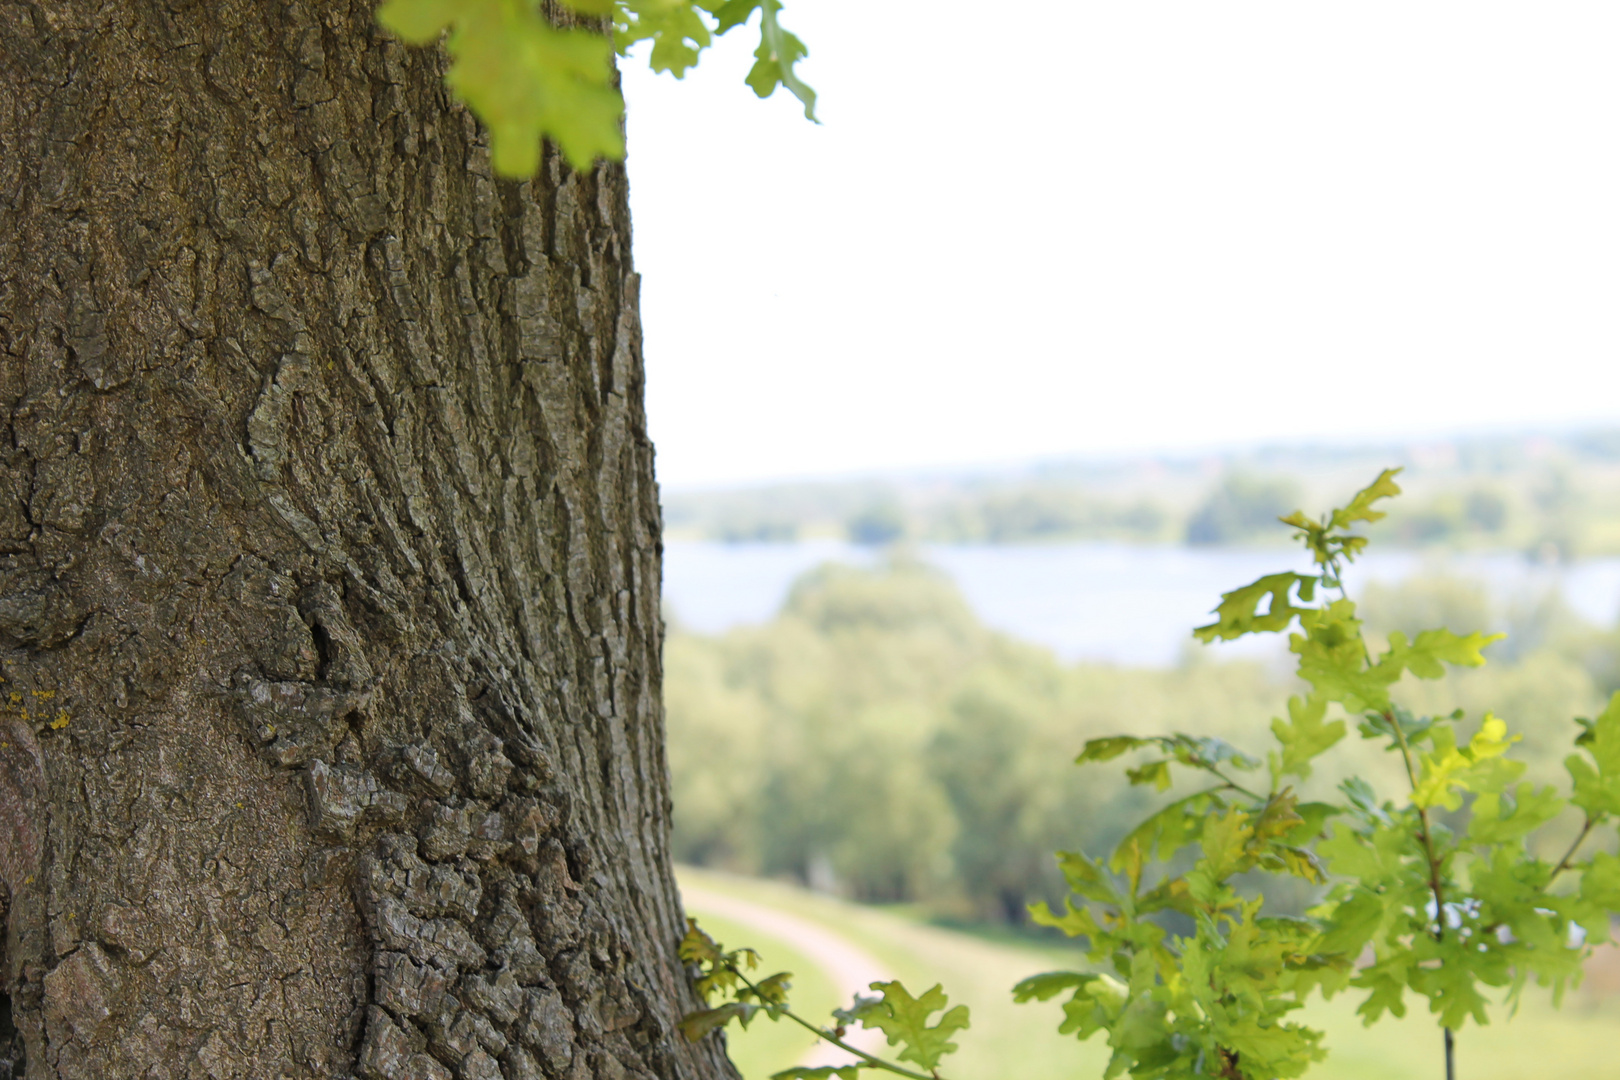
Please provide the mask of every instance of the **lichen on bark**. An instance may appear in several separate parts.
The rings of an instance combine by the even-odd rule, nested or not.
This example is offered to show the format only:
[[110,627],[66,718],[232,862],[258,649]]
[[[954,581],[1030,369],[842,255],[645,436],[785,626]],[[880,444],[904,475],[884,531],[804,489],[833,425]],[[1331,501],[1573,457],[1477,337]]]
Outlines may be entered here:
[[[686,1045],[673,1022],[694,1000],[674,950],[683,926],[669,866],[660,694],[659,515],[642,407],[642,362],[624,171],[614,164],[576,175],[550,152],[533,182],[496,182],[478,125],[444,94],[440,57],[402,49],[374,31],[369,2],[0,0],[0,673],[15,701],[0,743],[0,891],[8,924],[2,978],[30,1077],[438,1077],[576,1080],[734,1076],[716,1045]],[[50,693],[50,715],[27,703]]]

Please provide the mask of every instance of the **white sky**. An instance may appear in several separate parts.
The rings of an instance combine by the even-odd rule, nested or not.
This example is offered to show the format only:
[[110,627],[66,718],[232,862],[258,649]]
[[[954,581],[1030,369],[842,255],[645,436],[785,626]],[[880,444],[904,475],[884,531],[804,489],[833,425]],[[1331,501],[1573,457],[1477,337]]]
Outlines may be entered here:
[[783,19],[812,49],[802,71],[821,95],[822,127],[809,125],[785,91],[762,103],[740,82],[753,44],[739,29],[683,83],[626,65],[635,257],[643,275],[650,418],[662,483],[677,488],[807,475],[1231,445],[1307,437],[1350,439],[1620,421],[1620,3],[1474,0],[1041,0],[1003,5],[963,0],[787,0]]

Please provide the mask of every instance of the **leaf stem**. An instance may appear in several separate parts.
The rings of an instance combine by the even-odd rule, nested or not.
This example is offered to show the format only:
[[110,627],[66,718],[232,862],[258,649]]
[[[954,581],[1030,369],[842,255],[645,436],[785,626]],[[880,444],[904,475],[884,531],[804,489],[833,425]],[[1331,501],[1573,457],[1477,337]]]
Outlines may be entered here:
[[[833,1033],[818,1027],[800,1016],[785,1005],[780,1008],[781,1014],[810,1031],[818,1037],[859,1057],[869,1065],[914,1080],[945,1080],[936,1072],[930,1074],[912,1071],[879,1058],[858,1049]],[[727,965],[741,981],[757,994],[758,987],[734,965]]]
[[[1437,942],[1443,940],[1444,922],[1444,908],[1443,889],[1439,876],[1440,861],[1436,856],[1427,808],[1417,805],[1420,827],[1420,837],[1429,867],[1429,885],[1436,903],[1434,936]],[[1403,728],[1391,710],[1386,710],[1382,716],[1395,732],[1411,787],[1415,793],[1418,786],[1418,780],[1411,753]]]
[[1583,827],[1563,857],[1555,867],[1547,882],[1548,887],[1560,875],[1570,868],[1572,860],[1577,851],[1596,825],[1596,821],[1589,812],[1585,817]]
[[1262,802],[1266,801],[1264,797],[1234,781],[1223,772],[1212,762],[1206,762],[1204,768],[1223,781],[1227,787]]
[[[1426,806],[1417,806],[1420,825],[1420,836],[1429,866],[1429,885],[1434,897],[1436,906],[1433,936],[1438,943],[1444,940],[1445,917],[1443,892],[1439,873],[1440,863],[1436,855]],[[1392,710],[1386,710],[1382,716],[1395,733],[1400,746],[1403,760],[1414,793],[1419,785],[1409,746],[1402,727]],[[1455,1080],[1455,1035],[1450,1027],[1442,1025],[1444,1045],[1446,1080]]]

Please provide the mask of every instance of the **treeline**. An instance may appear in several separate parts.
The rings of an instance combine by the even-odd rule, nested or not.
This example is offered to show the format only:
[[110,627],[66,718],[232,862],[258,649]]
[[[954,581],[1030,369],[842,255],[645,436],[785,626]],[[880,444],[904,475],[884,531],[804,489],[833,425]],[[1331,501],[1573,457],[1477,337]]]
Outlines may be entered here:
[[[1062,895],[1050,853],[1058,848],[1109,845],[1152,798],[1119,782],[1114,769],[1081,770],[1070,763],[1087,738],[1109,733],[1184,730],[1252,744],[1292,689],[1273,665],[1192,660],[1170,671],[1059,664],[1048,652],[984,628],[946,577],[916,562],[896,562],[870,571],[829,564],[799,580],[775,621],[714,638],[672,631],[666,647],[666,693],[677,859],[745,873],[785,877],[864,900],[925,903],[940,915],[1017,923],[1029,901]],[[1447,711],[1459,703],[1475,716],[1487,706],[1528,729],[1537,772],[1556,770],[1572,733],[1571,716],[1588,714],[1620,681],[1620,634],[1583,626],[1554,601],[1518,612],[1495,612],[1479,589],[1444,579],[1365,596],[1369,624],[1378,630],[1511,625],[1515,640],[1495,650],[1494,665],[1414,690],[1413,703]]]
[[1620,435],[1619,431],[1552,439],[1474,439],[1432,446],[1266,451],[1215,458],[1056,466],[1001,473],[777,485],[755,489],[671,494],[664,502],[668,536],[737,542],[778,542],[829,536],[877,546],[901,540],[931,543],[1033,543],[1083,540],[1228,546],[1283,541],[1275,516],[1335,492],[1373,468],[1399,461],[1408,495],[1390,516],[1385,543],[1516,549],[1558,559],[1620,553]]

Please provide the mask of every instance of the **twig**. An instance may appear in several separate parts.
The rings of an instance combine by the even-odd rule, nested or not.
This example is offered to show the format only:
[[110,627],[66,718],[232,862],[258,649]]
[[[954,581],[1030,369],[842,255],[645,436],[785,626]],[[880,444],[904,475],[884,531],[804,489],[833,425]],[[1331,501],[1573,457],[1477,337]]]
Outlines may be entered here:
[[[1429,865],[1429,884],[1434,897],[1436,906],[1433,936],[1438,943],[1444,941],[1445,911],[1443,891],[1439,875],[1439,862],[1434,849],[1427,808],[1418,805],[1421,839]],[[1382,715],[1396,734],[1410,783],[1415,794],[1418,784],[1409,746],[1402,727],[1392,711],[1386,710]],[[1443,1026],[1446,1075],[1447,1080],[1455,1080],[1455,1037],[1451,1028]]]
[[1548,880],[1548,885],[1561,874],[1570,868],[1571,862],[1576,852],[1598,822],[1588,813],[1585,817],[1583,827],[1563,857],[1555,867]]

